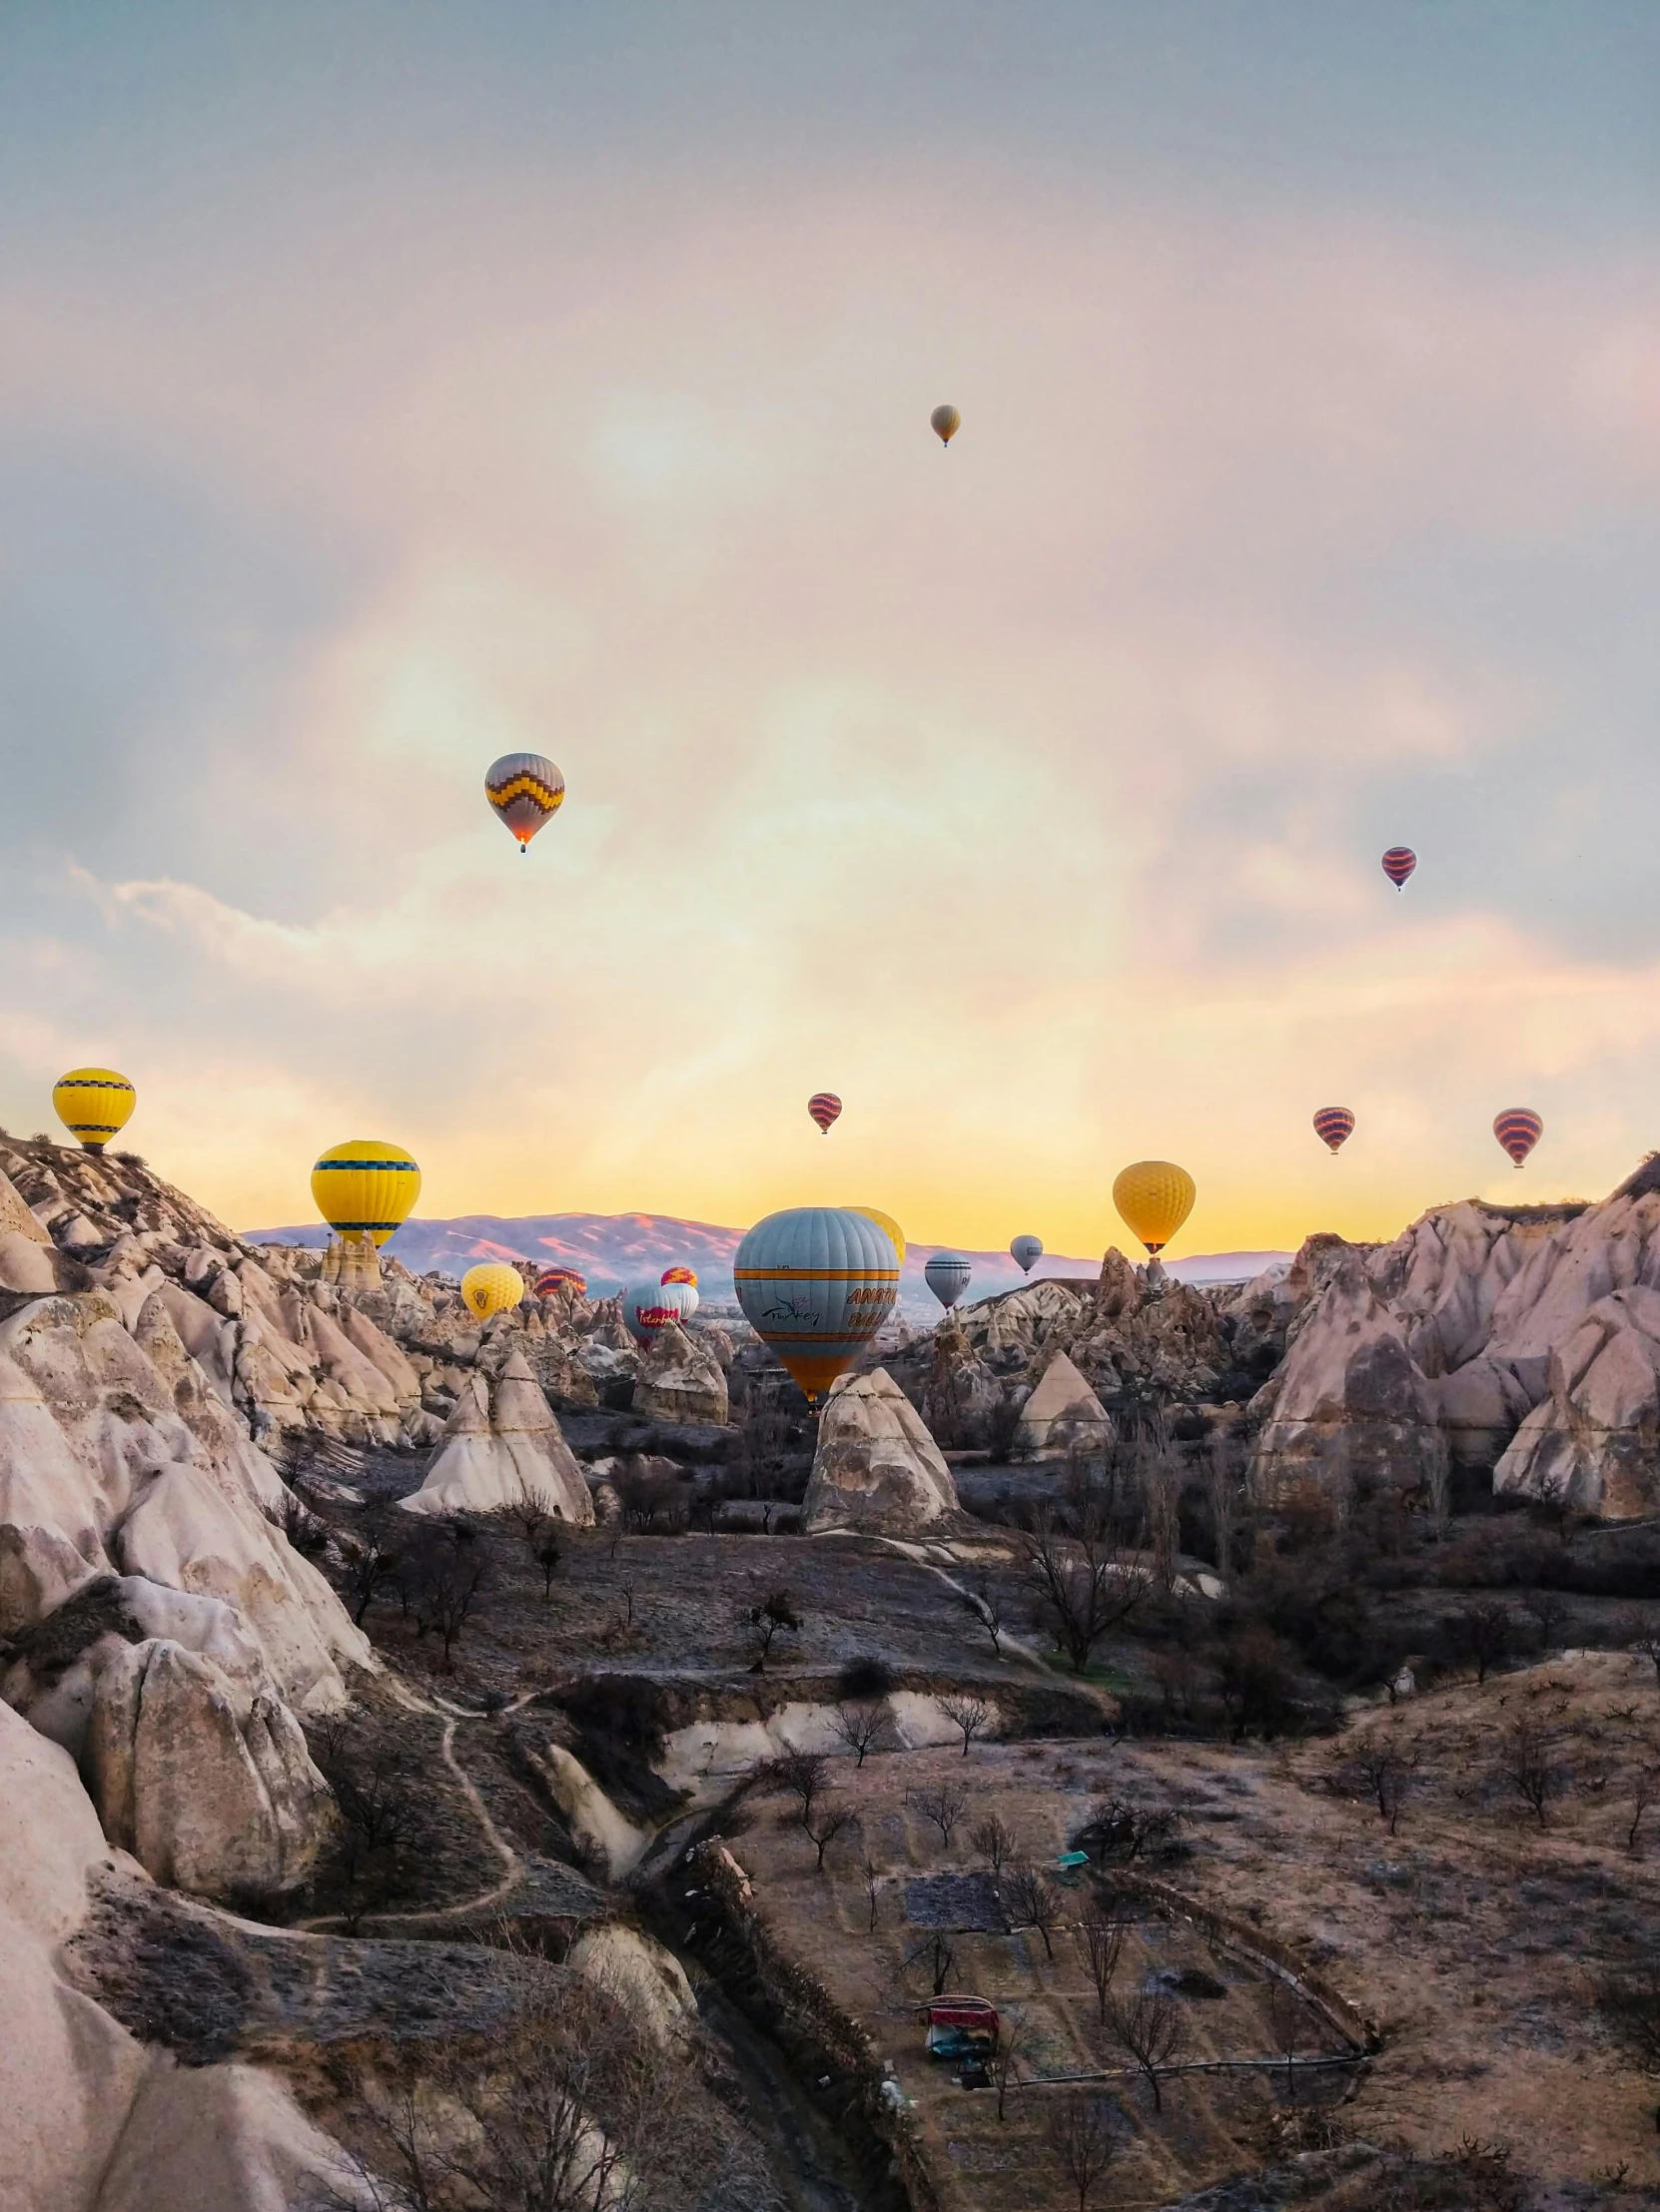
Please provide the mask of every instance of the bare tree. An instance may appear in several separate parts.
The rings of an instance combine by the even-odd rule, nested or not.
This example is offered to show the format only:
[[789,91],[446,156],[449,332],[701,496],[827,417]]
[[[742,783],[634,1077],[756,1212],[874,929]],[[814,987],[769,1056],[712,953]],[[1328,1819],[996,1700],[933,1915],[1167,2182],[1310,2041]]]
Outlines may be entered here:
[[472,1531],[459,1523],[440,1528],[419,1542],[413,1559],[417,1637],[433,1632],[440,1638],[444,1671],[453,1671],[453,1645],[459,1640],[484,1584],[486,1565]]
[[1007,2095],[1011,2087],[1018,2086],[1020,2081],[1019,2057],[1025,2042],[1028,2024],[1026,2016],[1019,2006],[1000,2007],[998,2035],[989,2067],[997,2095],[996,2114],[1000,2124],[1005,2120]]
[[922,1816],[939,1830],[942,1838],[942,1846],[949,1847],[952,1835],[967,1806],[967,1792],[959,1786],[945,1782],[908,1792],[908,1801]]
[[1538,1637],[1540,1656],[1546,1656],[1552,1648],[1557,1632],[1567,1616],[1567,1606],[1562,1594],[1554,1590],[1541,1588],[1530,1593],[1523,1602],[1525,1611],[1533,1623]]
[[848,1831],[858,1832],[860,1826],[858,1813],[853,1806],[826,1797],[820,1800],[812,1812],[803,1816],[800,1824],[808,1839],[815,1845],[817,1870],[823,1872],[828,1844]]
[[1127,1931],[1127,1922],[1116,1914],[1107,1918],[1093,1916],[1079,1923],[1074,1930],[1074,1938],[1082,1956],[1097,1996],[1099,2025],[1105,2030],[1112,1984],[1120,1962]]
[[1120,1559],[1113,1543],[1110,1499],[1104,1484],[1083,1478],[1068,1516],[1073,1525],[1069,1530],[1050,1507],[1042,1509],[1022,1538],[1028,1569],[1038,1591],[1041,1613],[1052,1636],[1076,1673],[1084,1673],[1100,1641],[1135,1612],[1152,1589],[1153,1577],[1144,1561]]
[[1053,1932],[1063,1924],[1061,1902],[1054,1888],[1042,1870],[1028,1862],[1009,1865],[999,1883],[999,1895],[1013,1927],[1034,1929],[1040,1934],[1048,1960],[1053,1960]]
[[928,1977],[933,1995],[938,1997],[948,1989],[955,1975],[956,1959],[954,1947],[945,1931],[936,1929],[909,1948],[905,1955],[904,1966],[907,1972],[921,1968]]
[[867,1854],[862,1863],[861,1876],[867,1897],[869,1914],[868,1932],[875,1933],[879,1923],[879,1889],[881,1878],[881,1870]]
[[1297,1991],[1286,1982],[1276,1977],[1268,1985],[1266,2010],[1268,2025],[1275,2051],[1284,2056],[1286,2067],[1286,2102],[1295,2103],[1294,2061],[1296,2053],[1305,2040],[1306,2017],[1303,2002]]
[[1112,2104],[1105,2096],[1073,2096],[1054,2110],[1049,2121],[1048,2134],[1051,2148],[1066,2178],[1078,2212],[1088,2212],[1120,2149]]
[[1465,1602],[1452,1617],[1449,1627],[1454,1647],[1460,1657],[1474,1667],[1478,1684],[1484,1684],[1488,1672],[1509,1656],[1514,1636],[1514,1622],[1509,1608],[1503,1601],[1495,1599],[1472,1599]]
[[1639,1771],[1632,1785],[1631,1817],[1626,1831],[1626,1848],[1634,1856],[1639,1854],[1641,1846],[1641,1829],[1645,1817],[1660,1795],[1660,1769],[1646,1768]]
[[1547,1807],[1556,1791],[1558,1780],[1550,1738],[1536,1718],[1524,1715],[1511,1725],[1504,1738],[1501,1757],[1503,1777],[1533,1813],[1541,1830],[1547,1826]]
[[840,1741],[856,1756],[856,1767],[862,1767],[865,1756],[872,1751],[888,1748],[893,1736],[891,1714],[885,1702],[854,1701],[840,1703],[831,1714],[831,1725]]
[[772,1591],[747,1610],[743,1622],[743,1643],[752,1657],[751,1672],[763,1673],[775,1639],[782,1632],[797,1633],[803,1625],[803,1620],[789,1592],[780,1587]]
[[1016,1845],[1013,1835],[999,1817],[993,1815],[978,1823],[970,1832],[969,1841],[976,1852],[987,1861],[995,1875],[1000,1873],[1003,1867],[1013,1856]]
[[1177,2059],[1187,2042],[1188,2022],[1176,1999],[1162,1989],[1143,1989],[1125,1996],[1113,1995],[1108,2006],[1108,2030],[1149,2082],[1156,2110],[1162,2111],[1161,2072]]
[[984,1700],[966,1695],[956,1695],[940,1699],[940,1710],[961,1733],[963,1740],[963,1757],[967,1756],[971,1743],[986,1731],[995,1717],[993,1710]]
[[1351,1772],[1377,1808],[1379,1818],[1387,1823],[1391,1836],[1396,1833],[1401,1811],[1413,1781],[1418,1761],[1417,1747],[1406,1747],[1391,1731],[1378,1730],[1359,1740],[1348,1761]]
[[362,1628],[370,1606],[383,1586],[395,1576],[399,1566],[399,1553],[376,1538],[369,1538],[348,1558],[342,1579],[343,1593],[351,1607],[354,1624]]
[[1167,1445],[1148,1440],[1138,1454],[1143,1510],[1153,1565],[1153,1579],[1168,1596],[1174,1589],[1179,1576],[1180,1538],[1180,1503],[1184,1475],[1179,1457]]
[[1006,1619],[1005,1605],[989,1572],[983,1567],[977,1575],[969,1604],[989,1636],[995,1656],[1001,1657],[1002,1645],[1001,1641]]
[[766,1784],[796,1796],[799,1806],[799,1818],[804,1824],[811,1819],[816,1802],[829,1785],[829,1763],[826,1755],[793,1749],[780,1755],[765,1768],[760,1779]]
[[1207,1476],[1207,1488],[1213,1533],[1215,1562],[1219,1575],[1226,1579],[1232,1575],[1239,1494],[1238,1452],[1231,1439],[1218,1430],[1211,1438]]
[[1634,1613],[1623,1617],[1619,1626],[1627,1646],[1634,1654],[1648,1659],[1654,1669],[1657,1686],[1660,1686],[1660,1618]]

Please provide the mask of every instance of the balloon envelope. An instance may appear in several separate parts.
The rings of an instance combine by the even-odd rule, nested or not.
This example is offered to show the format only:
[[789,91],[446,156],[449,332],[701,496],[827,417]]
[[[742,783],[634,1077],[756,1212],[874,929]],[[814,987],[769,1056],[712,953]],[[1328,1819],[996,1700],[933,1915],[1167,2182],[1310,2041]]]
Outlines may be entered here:
[[1316,1110],[1312,1118],[1312,1126],[1334,1155],[1356,1125],[1354,1114],[1349,1109],[1338,1106],[1327,1106]]
[[661,1284],[680,1283],[686,1284],[696,1289],[698,1285],[698,1278],[694,1269],[685,1265],[674,1265],[664,1270],[659,1279]]
[[1382,856],[1381,865],[1385,874],[1398,890],[1403,888],[1405,882],[1414,871],[1417,864],[1414,852],[1409,848],[1398,846],[1389,849]]
[[476,1319],[483,1321],[497,1313],[509,1310],[522,1302],[525,1286],[519,1270],[504,1262],[482,1262],[474,1265],[463,1274],[460,1284],[461,1297]]
[[899,1261],[888,1234],[863,1213],[847,1208],[805,1207],[782,1210],[762,1219],[743,1237],[733,1261],[736,1293],[745,1318],[778,1357],[813,1404],[852,1363],[892,1312],[898,1291]]
[[489,804],[523,849],[560,807],[565,794],[564,778],[556,765],[543,756],[521,753],[501,757],[486,772],[484,790]]
[[378,1246],[383,1245],[410,1214],[420,1190],[420,1169],[407,1150],[383,1140],[354,1139],[323,1153],[312,1170],[311,1188],[321,1216],[343,1237],[371,1239]]
[[1114,1203],[1125,1221],[1151,1255],[1157,1255],[1184,1224],[1197,1197],[1197,1186],[1187,1170],[1169,1161],[1151,1160],[1134,1163],[1120,1172],[1113,1186]]
[[961,1254],[951,1251],[940,1251],[931,1256],[925,1264],[924,1275],[929,1288],[947,1311],[960,1299],[972,1276],[972,1262]]
[[887,1233],[894,1246],[899,1263],[903,1266],[907,1245],[903,1231],[893,1217],[880,1209],[863,1206],[858,1206],[851,1209],[874,1223]]
[[930,425],[946,446],[961,426],[961,415],[956,407],[948,403],[942,403],[934,408],[930,416]]
[[535,1277],[534,1294],[539,1298],[567,1291],[578,1297],[584,1297],[586,1293],[586,1279],[579,1270],[566,1266],[556,1266],[544,1270]]
[[666,1283],[647,1279],[632,1285],[622,1293],[622,1317],[631,1335],[642,1344],[647,1344],[671,1321],[683,1323],[692,1317],[699,1303],[696,1288],[683,1282]]
[[53,1087],[53,1105],[59,1118],[85,1149],[97,1152],[127,1123],[136,1104],[136,1091],[128,1079],[111,1069],[79,1068],[64,1074]]
[[1015,1236],[1009,1248],[1011,1255],[1024,1272],[1029,1273],[1036,1260],[1043,1255],[1044,1246],[1040,1237],[1029,1234]]
[[826,1092],[813,1094],[808,1103],[808,1112],[823,1134],[827,1134],[830,1128],[842,1111],[842,1102],[837,1095]]
[[1494,1136],[1519,1170],[1544,1130],[1542,1117],[1529,1108],[1503,1109],[1495,1118],[1493,1125]]

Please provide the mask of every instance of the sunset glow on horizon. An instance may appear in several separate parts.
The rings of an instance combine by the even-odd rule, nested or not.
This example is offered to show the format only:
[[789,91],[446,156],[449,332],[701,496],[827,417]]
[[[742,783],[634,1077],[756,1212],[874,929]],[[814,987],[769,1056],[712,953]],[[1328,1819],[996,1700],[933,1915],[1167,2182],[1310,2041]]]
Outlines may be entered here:
[[[961,12],[950,51],[862,7],[837,34],[755,7],[560,25],[527,8],[110,13],[96,71],[73,25],[43,17],[3,33],[0,157],[15,246],[0,277],[6,786],[0,1123],[45,1129],[63,1069],[107,1064],[138,1087],[127,1143],[238,1227],[309,1220],[312,1160],[345,1137],[392,1138],[421,1163],[421,1214],[650,1211],[738,1226],[792,1203],[883,1206],[920,1242],[996,1248],[1029,1229],[1060,1254],[1128,1244],[1110,1189],[1127,1160],[1181,1160],[1200,1197],[1171,1254],[1294,1246],[1316,1228],[1380,1238],[1445,1199],[1601,1196],[1660,1138],[1660,883],[1649,830],[1660,774],[1660,250],[1637,214],[1654,182],[1634,55],[1660,60],[1660,24],[1610,9],[1600,53],[1559,55],[1548,10],[1505,10],[1536,74],[1492,70],[1477,132],[1434,85],[1488,65],[1447,16],[1413,13],[1384,63],[1329,23],[1302,46],[1306,83],[1226,62],[1239,12],[1196,4],[1180,20],[1105,8]],[[546,753],[568,796],[522,860],[481,792],[492,759]],[[1493,1142],[1496,1111],[1538,1110],[1545,1136],[1520,1174]],[[1336,1159],[1309,1125],[1332,1103],[1357,1116]],[[1557,191],[1520,113],[1583,177]],[[1397,894],[1378,857],[1403,842],[1419,867]],[[817,1089],[845,1102],[828,1137],[806,1115]],[[963,414],[948,451],[928,427],[942,400]],[[781,119],[779,77],[815,90]]]

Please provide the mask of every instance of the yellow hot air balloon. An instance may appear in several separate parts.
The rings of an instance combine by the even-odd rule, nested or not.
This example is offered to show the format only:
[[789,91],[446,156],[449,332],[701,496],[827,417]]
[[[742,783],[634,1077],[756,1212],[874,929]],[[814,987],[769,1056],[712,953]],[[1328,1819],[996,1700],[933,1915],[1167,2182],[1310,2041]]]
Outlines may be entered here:
[[961,415],[956,407],[948,403],[942,403],[934,408],[930,417],[930,425],[946,446],[961,426]]
[[126,1124],[136,1105],[136,1093],[130,1081],[115,1071],[96,1067],[72,1070],[58,1080],[53,1091],[53,1106],[61,1120],[86,1150],[97,1152]]
[[519,1304],[526,1293],[522,1275],[515,1267],[503,1262],[484,1262],[469,1268],[461,1279],[460,1290],[464,1302],[480,1322]]
[[1181,1166],[1167,1161],[1149,1160],[1128,1165],[1116,1178],[1113,1188],[1114,1203],[1120,1214],[1151,1255],[1157,1255],[1176,1234],[1190,1214],[1198,1192],[1193,1177]]
[[884,1230],[893,1242],[899,1261],[903,1266],[906,1250],[905,1234],[891,1215],[879,1209],[863,1206],[857,1206],[849,1209],[868,1219]]
[[323,1218],[344,1238],[360,1240],[366,1237],[378,1246],[385,1244],[412,1211],[420,1190],[420,1170],[410,1152],[383,1140],[355,1139],[327,1150],[314,1165],[311,1180],[314,1199]]

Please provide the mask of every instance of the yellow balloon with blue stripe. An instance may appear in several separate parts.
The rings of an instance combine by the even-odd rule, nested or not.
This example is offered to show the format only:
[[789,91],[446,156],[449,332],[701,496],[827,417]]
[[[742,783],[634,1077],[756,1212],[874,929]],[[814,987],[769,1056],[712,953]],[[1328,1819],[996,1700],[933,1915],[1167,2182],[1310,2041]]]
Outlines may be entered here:
[[519,1304],[526,1294],[526,1286],[519,1270],[504,1262],[483,1262],[470,1267],[461,1278],[460,1290],[463,1300],[476,1319],[482,1322],[497,1313],[509,1310]]
[[312,1171],[311,1186],[321,1216],[344,1238],[384,1245],[411,1213],[420,1191],[420,1170],[411,1154],[398,1145],[376,1139],[355,1139],[332,1147],[319,1158]]
[[78,1068],[60,1077],[53,1090],[53,1106],[60,1119],[86,1150],[101,1151],[110,1138],[117,1135],[130,1117],[136,1104],[136,1092],[130,1081],[112,1069]]

